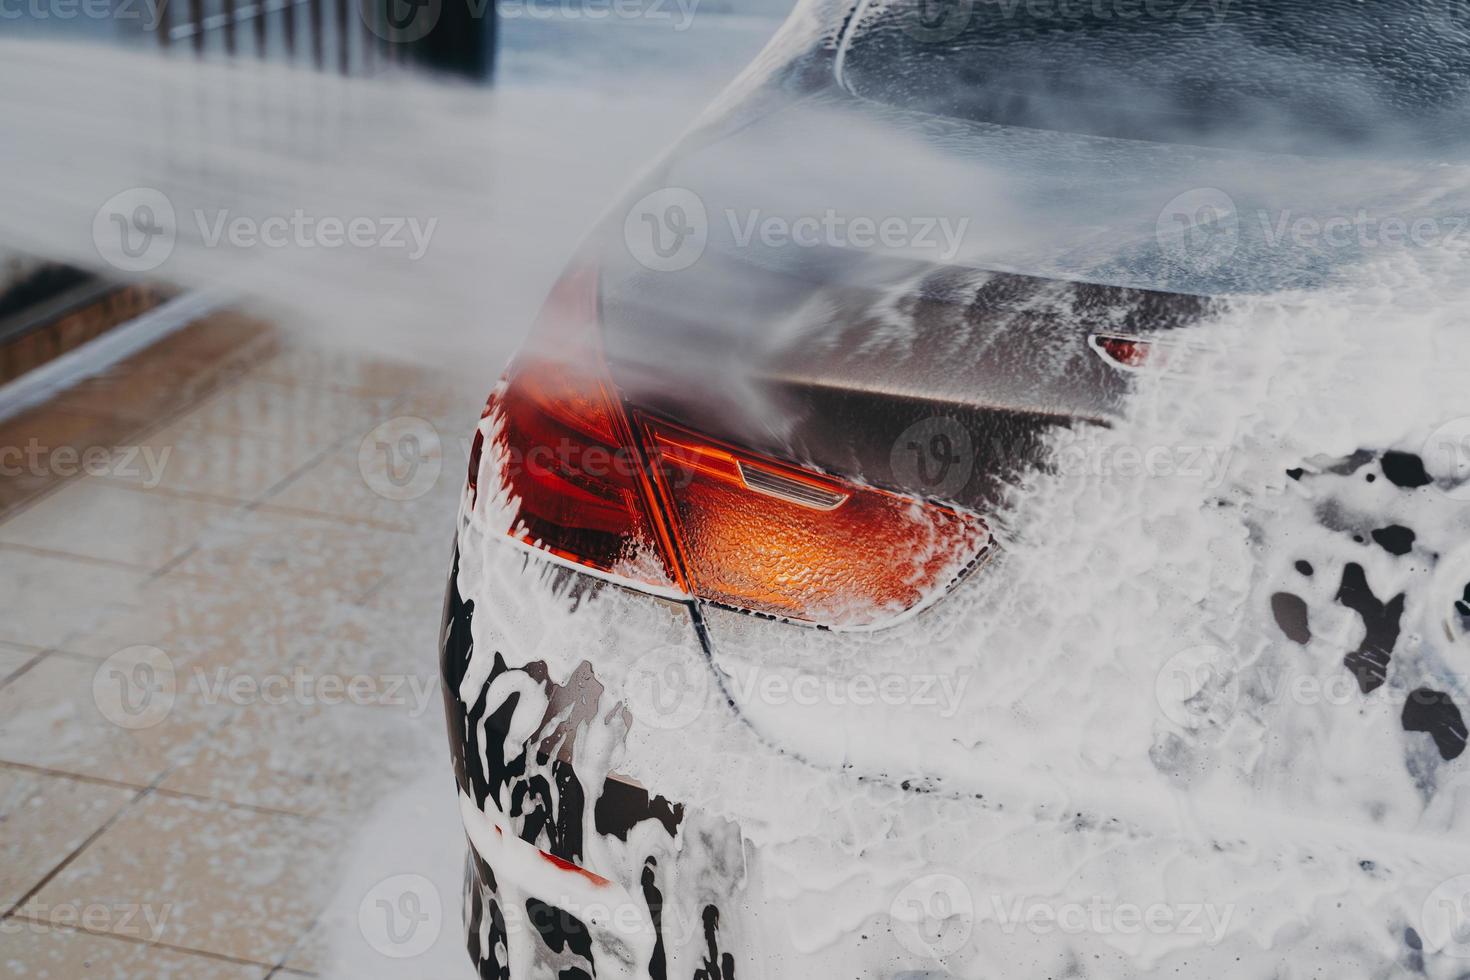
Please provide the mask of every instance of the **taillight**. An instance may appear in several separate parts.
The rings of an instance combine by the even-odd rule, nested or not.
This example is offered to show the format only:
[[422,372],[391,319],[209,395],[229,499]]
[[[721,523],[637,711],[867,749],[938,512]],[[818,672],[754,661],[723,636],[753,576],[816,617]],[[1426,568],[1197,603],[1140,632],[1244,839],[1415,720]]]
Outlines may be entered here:
[[1153,350],[1149,342],[1135,337],[1101,334],[1095,334],[1088,338],[1090,345],[1106,360],[1117,366],[1128,368],[1141,368],[1150,362]]
[[752,454],[662,421],[647,420],[643,428],[660,464],[657,468],[665,509],[672,514],[691,587],[699,597],[743,609],[829,625],[862,626],[905,612],[944,586],[988,545],[988,531],[978,517],[954,509],[847,482]]
[[[524,543],[617,578],[678,592],[739,609],[822,625],[851,628],[877,625],[938,595],[991,546],[989,528],[974,513],[848,481],[734,446],[625,405],[612,381],[598,344],[596,279],[592,272],[578,269],[560,281],[546,305],[531,342],[488,403],[486,413],[499,489],[495,505],[511,509],[510,534]],[[471,460],[471,487],[481,471],[479,439]]]
[[[654,512],[644,465],[637,453],[626,414],[607,377],[597,340],[597,287],[595,271],[584,268],[569,273],[557,284],[543,309],[529,343],[487,405],[486,416],[495,428],[492,449],[506,504],[515,511],[509,532],[519,540],[576,563],[644,584],[685,590]],[[481,469],[481,443],[478,436],[469,474],[473,489]]]

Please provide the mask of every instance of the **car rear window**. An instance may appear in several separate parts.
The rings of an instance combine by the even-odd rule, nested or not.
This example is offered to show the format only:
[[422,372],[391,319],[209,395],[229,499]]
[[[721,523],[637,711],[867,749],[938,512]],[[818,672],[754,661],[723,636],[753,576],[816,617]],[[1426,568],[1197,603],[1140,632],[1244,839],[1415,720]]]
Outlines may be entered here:
[[884,103],[963,119],[1111,137],[1300,152],[1378,145],[1387,148],[1462,145],[1468,132],[1467,85],[1470,81],[1470,3],[1383,0],[872,0],[857,15],[844,46],[841,76],[854,94]]

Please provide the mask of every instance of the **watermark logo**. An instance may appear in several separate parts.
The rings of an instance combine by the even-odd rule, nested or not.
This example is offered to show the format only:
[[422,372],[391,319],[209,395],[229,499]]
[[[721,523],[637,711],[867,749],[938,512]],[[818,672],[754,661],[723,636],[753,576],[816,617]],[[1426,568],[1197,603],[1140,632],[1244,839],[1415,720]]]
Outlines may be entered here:
[[1194,22],[1212,30],[1222,24],[1235,0],[922,0],[916,4],[904,6],[898,15],[903,32],[920,43],[939,43],[951,41],[968,29],[978,18],[986,23],[1018,21],[1034,24],[1077,22],[1107,23],[1145,20]]
[[1036,900],[1023,896],[1006,901],[995,895],[992,902],[996,919],[1005,934],[1010,935],[1022,929],[1035,935],[1137,935],[1201,937],[1208,946],[1218,944],[1227,932],[1235,909],[1233,904],[1155,902],[1145,905],[1097,895],[1087,901]]
[[423,220],[416,217],[315,215],[298,208],[289,213],[262,217],[236,214],[228,209],[201,209],[191,212],[200,238],[205,248],[229,247],[242,250],[260,248],[279,250],[294,248],[300,250],[376,249],[405,251],[409,261],[418,261],[427,253],[438,224],[438,218]]
[[201,667],[195,667],[188,676],[188,688],[206,706],[226,703],[238,706],[262,705],[273,706],[295,705],[304,707],[371,706],[407,708],[411,717],[419,717],[437,702],[438,683],[435,677],[404,673],[374,674],[317,673],[298,665],[289,671],[263,674],[234,673],[225,667],[218,667],[210,675]]
[[946,498],[955,496],[969,483],[975,465],[975,449],[968,430],[958,419],[944,416],[923,419],[911,425],[900,434],[890,453],[890,467],[893,478],[898,485],[911,488],[928,496]]
[[1233,712],[1238,696],[1237,683],[1229,656],[1223,648],[1211,645],[1200,645],[1177,652],[1166,661],[1154,680],[1156,701],[1163,715],[1173,724],[1188,731],[1219,723]]
[[362,935],[373,949],[386,957],[402,959],[418,956],[428,951],[438,939],[443,922],[442,901],[437,889],[429,879],[417,874],[403,874],[390,877],[379,882],[363,896],[358,909],[358,924]]
[[652,271],[669,272],[681,271],[690,267],[698,261],[707,247],[709,230],[707,213],[703,201],[691,190],[675,187],[661,189],[644,196],[630,210],[624,221],[624,239],[629,252],[641,264]]
[[1225,446],[1116,443],[1098,440],[1093,433],[1085,434],[1065,428],[1054,437],[1056,446],[1052,461],[1055,472],[1061,475],[1105,479],[1171,479],[1190,482],[1213,489],[1222,485],[1228,477],[1234,456],[1233,450]]
[[685,32],[692,25],[700,0],[501,0],[497,7],[499,17],[506,20],[523,19],[542,21],[597,21],[610,19],[672,22],[674,32]]
[[895,937],[904,948],[918,956],[940,959],[957,953],[969,940],[974,929],[975,909],[973,895],[963,881],[950,874],[937,873],[921,877],[905,886],[892,900],[889,911]]
[[798,671],[769,670],[758,667],[733,677],[727,682],[730,693],[742,704],[760,704],[772,707],[794,706],[804,708],[823,706],[864,709],[881,707],[929,712],[946,719],[954,717],[961,709],[966,691],[972,678],[972,671],[963,668],[955,674],[886,672],[877,674],[863,672],[841,676]]
[[265,673],[236,672],[224,666],[209,670],[197,664],[186,672],[177,670],[168,654],[152,646],[134,646],[116,652],[99,666],[93,677],[93,697],[102,716],[120,727],[133,730],[153,727],[168,717],[182,692],[200,705],[333,707],[347,705],[404,708],[416,719],[439,702],[438,676],[407,673],[366,674],[318,673],[299,665],[284,671]]
[[162,21],[162,13],[169,0],[0,0],[0,21],[14,20],[70,22],[76,20],[138,22],[142,29],[149,32],[157,30]]
[[1438,427],[1424,443],[1421,453],[1427,471],[1436,477],[1436,483],[1444,493],[1455,500],[1470,501],[1470,415],[1451,420]]
[[1429,951],[1459,959],[1470,959],[1470,874],[1448,878],[1429,893],[1422,907],[1420,935]]
[[0,476],[9,477],[28,475],[68,478],[83,474],[94,476],[108,476],[139,481],[146,489],[160,485],[173,450],[172,446],[94,446],[81,447],[70,445],[48,446],[31,437],[24,446],[0,446]]
[[365,484],[376,494],[388,500],[403,502],[415,499],[427,493],[436,485],[443,466],[443,447],[437,430],[433,424],[419,417],[403,416],[388,420],[378,425],[365,435],[359,446],[358,467]]
[[902,7],[899,12],[901,31],[920,43],[938,43],[950,41],[964,32],[973,18],[976,0],[920,0],[920,2]]
[[1195,188],[1175,196],[1164,207],[1156,220],[1156,240],[1163,253],[1173,262],[1199,272],[1209,272],[1229,261],[1238,247],[1240,235],[1239,218],[1234,200],[1224,191],[1217,188]]
[[157,269],[172,255],[177,239],[177,217],[173,205],[166,195],[153,188],[135,187],[116,194],[101,206],[94,216],[92,230],[94,245],[103,260],[119,270],[130,273],[143,273]]
[[828,207],[819,214],[796,215],[768,214],[759,209],[740,210],[731,208],[723,212],[732,241],[738,248],[747,248],[757,243],[766,248],[822,248],[933,253],[940,262],[953,262],[960,250],[971,219],[965,217],[847,214]]
[[[381,39],[390,43],[411,43],[424,39],[437,25],[443,13],[443,0],[358,0],[357,9],[361,20],[368,30]],[[492,0],[482,0],[487,4]]]
[[0,921],[0,935],[44,935],[59,931],[71,932],[78,929],[95,934],[108,934],[156,943],[162,939],[174,907],[172,904],[155,905],[147,903],[85,903],[67,902],[56,904],[45,904],[32,901],[15,910],[16,914]]
[[239,214],[228,208],[192,208],[183,222],[172,200],[156,189],[140,187],[121,192],[104,203],[93,217],[93,242],[100,256],[110,265],[127,273],[144,273],[158,268],[173,254],[185,229],[203,248],[324,250],[365,249],[399,250],[405,252],[409,261],[418,261],[427,253],[438,226],[438,218],[421,219],[413,216],[365,215],[346,216],[313,214],[299,208],[284,214],[253,215]]
[[693,722],[703,710],[710,694],[709,672],[703,663],[695,662],[683,648],[670,646],[660,648],[643,655],[630,665],[624,688],[625,701],[636,722],[655,729],[670,730],[683,728]]
[[94,702],[104,718],[123,729],[140,730],[154,727],[165,719],[172,710],[177,692],[177,677],[173,662],[165,652],[155,647],[140,645],[122,649],[110,656],[100,664],[94,674],[92,688]]
[[1350,249],[1455,247],[1464,242],[1468,219],[1457,215],[1405,215],[1394,213],[1375,213],[1364,207],[1350,214],[1297,213],[1290,209],[1255,211],[1254,217],[1259,226],[1261,241],[1269,248],[1291,247],[1317,249]]

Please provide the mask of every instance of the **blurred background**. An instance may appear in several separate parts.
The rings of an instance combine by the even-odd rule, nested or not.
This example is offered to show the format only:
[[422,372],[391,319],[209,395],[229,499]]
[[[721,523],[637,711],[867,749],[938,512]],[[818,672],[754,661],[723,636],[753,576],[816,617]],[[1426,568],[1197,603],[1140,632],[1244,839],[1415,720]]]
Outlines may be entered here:
[[437,629],[458,495],[478,410],[554,278],[603,208],[761,48],[789,11],[781,0],[171,0],[0,0],[0,586],[8,600],[0,625],[0,963],[11,977],[465,977],[459,885],[463,849],[437,684]]

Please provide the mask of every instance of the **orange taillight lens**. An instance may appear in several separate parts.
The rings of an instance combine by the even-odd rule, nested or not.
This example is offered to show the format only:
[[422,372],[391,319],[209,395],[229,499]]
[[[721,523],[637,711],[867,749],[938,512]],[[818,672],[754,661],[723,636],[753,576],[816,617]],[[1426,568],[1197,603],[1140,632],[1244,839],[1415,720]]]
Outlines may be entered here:
[[531,346],[519,357],[487,407],[492,443],[471,453],[471,487],[479,477],[481,451],[492,451],[499,483],[494,505],[511,508],[510,535],[561,558],[641,585],[670,589],[727,606],[814,624],[852,628],[880,624],[940,593],[991,546],[986,524],[973,513],[847,481],[742,449],[625,407],[607,371],[597,341],[595,276],[578,270],[562,280],[547,303]]
[[989,530],[976,515],[830,477],[743,451],[665,422],[647,421],[644,427],[657,458],[660,489],[671,514],[691,585],[698,597],[742,609],[831,626],[848,627],[869,626],[913,608],[944,589],[989,546]]

